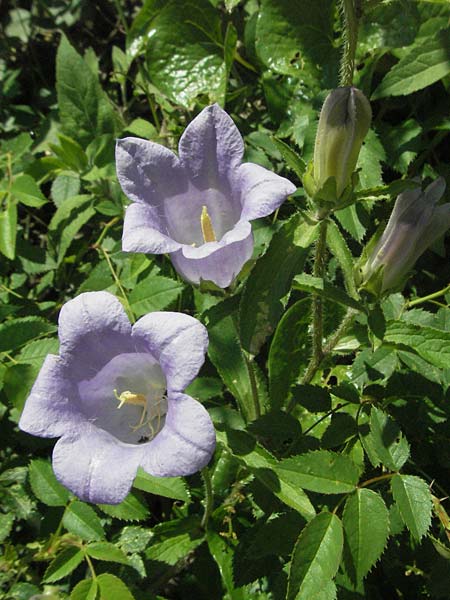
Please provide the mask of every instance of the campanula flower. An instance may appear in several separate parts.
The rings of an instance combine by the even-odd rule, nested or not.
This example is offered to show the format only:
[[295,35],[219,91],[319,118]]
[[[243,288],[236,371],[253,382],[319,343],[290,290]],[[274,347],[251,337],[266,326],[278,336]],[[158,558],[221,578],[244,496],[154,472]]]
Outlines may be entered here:
[[363,255],[362,260],[363,265],[360,276],[361,286],[376,295],[380,295],[388,291],[402,290],[409,272],[416,261],[433,241],[440,237],[450,226],[450,204],[437,205],[445,190],[445,182],[443,178],[438,178],[423,191],[419,188],[403,192],[397,197],[392,214],[382,235],[378,240],[374,239],[369,245]]
[[209,461],[215,446],[215,433],[208,413],[201,404],[182,391],[194,379],[203,363],[208,341],[206,329],[194,317],[172,312],[155,312],[144,315],[132,327],[118,299],[106,292],[83,293],[64,305],[59,316],[60,355],[48,355],[26,402],[19,424],[22,430],[40,437],[60,438],[53,451],[53,468],[59,481],[80,498],[90,502],[115,504],[123,500],[131,488],[138,466],[156,477],[188,475],[202,468]]
[[244,148],[243,139],[229,115],[217,105],[206,107],[190,124],[180,138],[178,156],[165,147],[150,141],[130,137],[117,141],[116,164],[118,178],[124,192],[133,203],[126,209],[122,245],[124,251],[160,254],[169,253],[176,269],[187,281],[197,284],[202,280],[210,280],[223,289],[230,285],[252,254],[253,239],[250,221],[271,214],[296,188],[291,182],[254,163],[242,163]]
[[350,86],[333,89],[326,99],[321,110],[315,143],[313,167],[313,174],[310,182],[307,174],[305,183],[308,188],[308,193],[313,196],[322,188],[332,176],[335,181],[335,198],[328,198],[332,202],[336,202],[351,182],[363,141],[369,130],[372,114],[369,101],[359,89]]

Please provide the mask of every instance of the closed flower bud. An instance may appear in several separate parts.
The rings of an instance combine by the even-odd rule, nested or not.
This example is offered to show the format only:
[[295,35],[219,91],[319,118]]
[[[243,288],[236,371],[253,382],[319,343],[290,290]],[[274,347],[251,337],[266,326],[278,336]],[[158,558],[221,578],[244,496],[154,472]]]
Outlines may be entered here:
[[386,228],[379,240],[371,242],[363,255],[364,264],[361,270],[360,277],[361,286],[375,295],[379,296],[388,291],[393,292],[401,290],[405,283],[409,272],[418,258],[422,255],[424,251],[450,227],[450,204],[437,205],[445,190],[445,182],[443,178],[439,178],[431,184],[423,191],[419,188],[404,192],[397,197],[394,208]]
[[314,158],[314,179],[316,190],[320,190],[330,177],[334,177],[336,185],[336,201],[341,196],[346,187],[350,184],[353,172],[355,168],[362,143],[369,129],[372,115],[370,103],[361,91],[354,87],[348,86],[335,89],[327,96],[321,111],[315,143]]

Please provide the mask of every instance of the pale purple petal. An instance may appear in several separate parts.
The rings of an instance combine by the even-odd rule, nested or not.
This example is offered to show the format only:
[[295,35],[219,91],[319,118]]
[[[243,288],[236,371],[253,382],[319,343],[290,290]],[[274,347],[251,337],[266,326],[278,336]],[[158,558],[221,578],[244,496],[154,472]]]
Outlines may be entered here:
[[43,364],[24,407],[19,423],[20,429],[34,435],[41,437],[58,437],[69,431],[76,429],[86,420],[82,413],[76,385],[67,378],[67,369],[62,362],[59,356],[48,354]]
[[241,219],[252,220],[266,216],[275,211],[284,201],[288,195],[292,194],[296,191],[296,187],[288,180],[258,165],[251,163],[244,163],[239,168],[236,175],[238,180],[241,192],[242,212]]
[[160,205],[163,199],[168,196],[181,193],[187,188],[187,178],[178,158],[172,151],[159,144],[138,138],[129,137],[117,140],[116,149],[116,161],[118,178],[124,192],[131,200],[152,205]]
[[70,367],[71,375],[78,379],[87,379],[91,377],[116,355],[125,352],[133,352],[131,337],[131,325],[125,312],[119,300],[107,292],[87,292],[66,303],[62,308],[59,317],[60,356]]
[[[122,248],[124,252],[133,252],[152,253],[157,254],[174,252],[182,245],[155,228],[155,220],[152,214],[152,208],[146,205],[138,203],[134,203],[126,208],[124,222]],[[161,227],[160,219],[156,219],[156,226]]]
[[55,446],[52,459],[53,469],[58,480],[82,500],[94,503],[116,504],[121,502],[126,496],[130,490],[146,446],[126,444],[119,441],[107,432],[89,424],[82,428],[63,436]]
[[142,458],[141,466],[146,471],[155,476],[167,477],[192,474],[205,466],[210,460],[215,448],[215,434],[213,425],[206,409],[198,402],[186,394],[175,394],[171,399],[164,427],[154,440],[144,445],[146,451]]
[[132,335],[136,347],[140,352],[147,351],[159,362],[167,381],[167,392],[184,390],[186,386],[190,384],[197,374],[203,364],[208,342],[207,330],[199,321],[188,315],[172,312],[154,312],[144,316],[135,323]]
[[179,154],[181,162],[189,172],[191,178],[201,189],[217,187],[221,180],[226,180],[229,172],[238,167],[242,159],[244,150],[243,139],[233,121],[225,111],[216,104],[206,108],[188,125],[179,142]]
[[189,282],[199,284],[201,280],[214,282],[219,287],[226,288],[233,282],[246,262],[251,258],[253,251],[253,237],[250,224],[244,221],[240,223],[247,225],[247,235],[243,237],[235,235],[236,231],[241,232],[243,228],[237,228],[227,233],[219,243],[212,242],[197,248],[193,248],[186,246],[171,255],[172,262],[179,273]]

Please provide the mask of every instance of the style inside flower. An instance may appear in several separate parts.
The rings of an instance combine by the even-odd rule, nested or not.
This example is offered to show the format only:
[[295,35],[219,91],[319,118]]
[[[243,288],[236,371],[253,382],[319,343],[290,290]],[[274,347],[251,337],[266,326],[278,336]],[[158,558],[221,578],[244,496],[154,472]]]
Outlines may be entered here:
[[160,254],[169,253],[175,267],[183,278],[195,284],[207,279],[222,288],[229,286],[239,273],[243,265],[252,255],[253,239],[250,221],[268,215],[277,209],[296,188],[291,182],[254,163],[242,163],[244,148],[243,139],[229,115],[216,104],[206,108],[191,122],[180,139],[178,157],[162,145],[133,137],[117,140],[116,163],[118,178],[123,190],[132,203],[126,210],[122,246],[124,251]]
[[445,190],[445,182],[443,178],[439,178],[428,186],[424,191],[418,188],[404,192],[397,197],[394,208],[386,228],[378,241],[374,240],[367,248],[362,258],[363,266],[361,272],[362,287],[376,295],[380,295],[388,291],[396,291],[401,289],[405,283],[408,274],[416,261],[433,242],[445,233],[450,226],[450,204],[437,205]]
[[24,431],[40,437],[60,437],[53,451],[53,468],[58,479],[78,497],[89,502],[115,504],[121,502],[130,490],[138,467],[155,476],[175,476],[192,474],[208,463],[215,448],[215,432],[208,413],[201,404],[182,391],[194,379],[203,363],[208,341],[206,329],[196,319],[180,313],[156,312],[144,315],[132,327],[120,303],[112,294],[104,292],[83,293],[64,305],[59,316],[60,356],[48,355],[26,402],[19,426]]

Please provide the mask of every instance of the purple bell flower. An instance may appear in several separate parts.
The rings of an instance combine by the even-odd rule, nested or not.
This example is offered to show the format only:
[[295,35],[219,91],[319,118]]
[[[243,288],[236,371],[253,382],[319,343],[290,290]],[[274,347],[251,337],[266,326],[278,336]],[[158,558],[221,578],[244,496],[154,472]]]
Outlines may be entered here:
[[296,188],[291,182],[254,163],[242,163],[244,144],[239,131],[227,113],[216,104],[204,109],[187,127],[179,142],[179,157],[165,147],[150,141],[132,137],[118,140],[116,150],[116,165],[118,178],[124,192],[133,203],[126,209],[122,246],[124,251],[160,254],[169,253],[176,269],[187,281],[197,284],[206,279],[223,288],[229,286],[252,255],[253,239],[250,221],[271,214]]
[[215,448],[215,433],[209,414],[201,404],[182,392],[196,376],[203,363],[208,341],[206,328],[191,316],[172,312],[155,312],[145,315],[132,326],[119,300],[107,292],[91,292],[82,294],[63,305],[59,319],[60,355],[48,355],[26,402],[19,424],[23,431],[42,437],[59,437],[53,452],[53,468],[59,481],[80,498],[89,502],[115,504],[121,502],[130,490],[138,467],[155,476],[176,476],[193,474],[208,463]]

